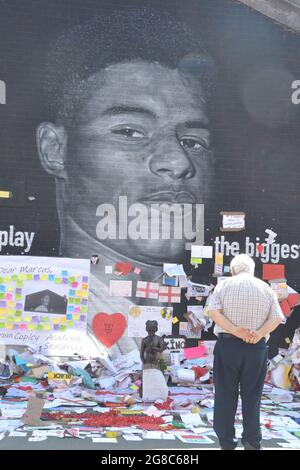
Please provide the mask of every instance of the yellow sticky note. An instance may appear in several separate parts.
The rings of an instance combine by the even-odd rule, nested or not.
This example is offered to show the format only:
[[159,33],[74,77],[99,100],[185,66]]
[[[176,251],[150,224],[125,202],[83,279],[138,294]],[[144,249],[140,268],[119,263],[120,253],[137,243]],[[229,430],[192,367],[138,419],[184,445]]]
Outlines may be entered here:
[[28,330],[32,330],[31,331],[35,329],[35,325],[33,324],[29,324],[28,326]]
[[60,319],[58,318],[53,318],[52,321],[53,324],[55,325],[60,323]]
[[223,253],[216,253],[215,256],[215,264],[221,265],[222,263],[223,265],[223,261],[224,257]]
[[13,307],[14,305],[14,301],[13,300],[9,300],[8,302],[7,300],[7,306],[9,307]]
[[25,316],[24,321],[26,322],[30,322],[31,321],[31,317],[29,316]]
[[82,293],[82,297],[85,298],[89,297],[88,296],[88,291],[83,291]]
[[172,323],[175,324],[177,324],[179,321],[177,317],[173,317],[172,319]]
[[207,306],[205,306],[203,310],[203,315],[205,316],[209,316],[209,307]]
[[21,317],[15,317],[15,322],[20,322],[21,321]]
[[79,320],[80,316],[79,314],[73,314],[73,320],[75,321]]
[[133,384],[130,388],[135,391],[138,390],[139,387],[137,385]]
[[66,323],[66,319],[67,318],[64,317],[60,318],[60,323]]
[[8,292],[14,292],[14,286],[8,286]]
[[76,297],[82,297],[83,292],[81,290],[77,290],[76,293]]
[[44,327],[45,330],[51,330],[51,328],[50,324],[45,324]]
[[24,274],[19,274],[18,278],[21,280],[25,280],[26,279],[26,275]]
[[6,329],[10,330],[13,329],[13,324],[6,324]]
[[0,192],[0,198],[8,199],[12,197],[12,193],[10,191],[6,191],[2,190]]
[[46,281],[48,280],[48,274],[41,274],[40,277],[41,280]]

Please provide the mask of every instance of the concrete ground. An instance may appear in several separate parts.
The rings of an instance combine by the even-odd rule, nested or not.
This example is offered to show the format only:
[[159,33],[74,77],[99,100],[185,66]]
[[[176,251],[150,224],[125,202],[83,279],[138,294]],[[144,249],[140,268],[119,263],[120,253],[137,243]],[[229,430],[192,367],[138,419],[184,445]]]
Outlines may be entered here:
[[[185,450],[219,450],[217,442],[209,445],[189,444],[182,443],[177,437],[173,441],[159,440],[128,441],[124,440],[123,437],[118,437],[118,443],[112,444],[93,443],[91,438],[81,439],[71,438],[47,438],[47,440],[39,442],[28,442],[28,438],[22,437],[6,437],[0,441],[0,450],[71,450],[92,450],[96,451],[113,450],[117,454],[129,450],[150,450],[169,449],[176,450],[180,449]],[[277,448],[277,449],[284,450],[278,445],[278,441],[270,440],[263,441],[262,445],[265,450]],[[243,450],[242,444],[239,442],[237,450]]]

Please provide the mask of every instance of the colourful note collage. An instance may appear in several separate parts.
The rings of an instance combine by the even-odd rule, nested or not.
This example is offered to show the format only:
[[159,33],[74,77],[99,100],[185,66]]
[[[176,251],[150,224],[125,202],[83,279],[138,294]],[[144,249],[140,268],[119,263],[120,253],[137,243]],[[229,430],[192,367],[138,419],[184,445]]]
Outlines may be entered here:
[[[57,276],[52,274],[22,274],[0,277],[0,329],[13,330],[46,332],[51,331],[66,331],[70,328],[83,328],[86,323],[88,309],[89,281],[88,276],[75,275],[69,276],[68,271],[61,271],[61,276]],[[67,310],[66,315],[60,315],[44,314],[37,312],[30,313],[24,312],[23,303],[23,289],[26,281],[34,281],[42,287],[41,281],[53,282],[55,284],[67,284],[69,288],[67,300]]]

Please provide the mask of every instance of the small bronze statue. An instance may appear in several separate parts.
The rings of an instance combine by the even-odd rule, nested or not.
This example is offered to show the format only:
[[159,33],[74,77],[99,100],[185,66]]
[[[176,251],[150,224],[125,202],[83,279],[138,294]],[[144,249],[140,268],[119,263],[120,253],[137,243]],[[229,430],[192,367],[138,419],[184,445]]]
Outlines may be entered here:
[[145,366],[149,367],[150,364],[152,367],[159,368],[158,362],[159,354],[163,352],[167,348],[167,344],[165,343],[163,338],[155,334],[158,329],[158,322],[155,320],[148,320],[146,323],[146,329],[148,336],[143,339],[141,343],[141,349],[140,356],[142,361]]

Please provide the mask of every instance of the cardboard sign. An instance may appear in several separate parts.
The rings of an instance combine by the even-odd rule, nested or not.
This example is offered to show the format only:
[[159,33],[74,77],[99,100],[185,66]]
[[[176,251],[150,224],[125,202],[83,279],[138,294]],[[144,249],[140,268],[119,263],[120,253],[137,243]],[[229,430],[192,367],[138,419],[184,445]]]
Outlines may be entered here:
[[123,335],[126,328],[126,321],[125,316],[120,313],[108,314],[102,312],[95,315],[92,322],[92,327],[94,332],[96,336],[105,346],[109,348],[115,344]]
[[28,401],[27,408],[24,415],[22,416],[21,420],[25,425],[32,426],[38,426],[45,425],[45,422],[41,421],[40,418],[44,405],[45,401],[39,398],[35,397],[30,397]]
[[184,350],[185,346],[185,338],[181,337],[166,337],[165,336],[164,341],[167,345],[167,351],[172,352],[181,352]]

